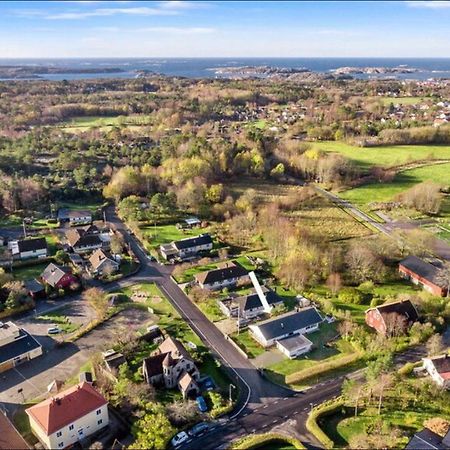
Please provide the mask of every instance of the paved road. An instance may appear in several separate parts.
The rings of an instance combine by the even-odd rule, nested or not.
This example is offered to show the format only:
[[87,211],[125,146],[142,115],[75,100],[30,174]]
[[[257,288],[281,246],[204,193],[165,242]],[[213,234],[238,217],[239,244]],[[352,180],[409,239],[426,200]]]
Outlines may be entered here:
[[[425,221],[409,222],[397,222],[393,221],[386,223],[380,223],[375,220],[369,215],[364,212],[351,203],[341,198],[337,195],[323,189],[316,185],[311,184],[312,187],[318,192],[329,198],[331,200],[336,204],[346,210],[355,217],[386,235],[391,236],[394,231],[398,229],[406,230],[419,229],[421,224]],[[434,237],[433,251],[437,257],[445,260],[450,261],[450,245],[443,240],[436,237]]]

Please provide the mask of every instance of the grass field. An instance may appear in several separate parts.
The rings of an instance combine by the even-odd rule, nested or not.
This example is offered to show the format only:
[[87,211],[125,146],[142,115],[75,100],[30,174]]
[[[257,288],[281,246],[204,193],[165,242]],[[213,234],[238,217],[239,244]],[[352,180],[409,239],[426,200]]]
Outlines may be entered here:
[[39,277],[42,273],[49,263],[45,261],[45,263],[27,266],[13,269],[13,273],[14,279],[22,281],[28,280]]
[[254,358],[264,353],[265,351],[263,347],[259,344],[257,342],[250,334],[249,330],[240,332],[239,334],[236,333],[232,335],[232,338],[247,355],[250,358]]
[[132,116],[118,116],[114,117],[92,116],[75,117],[65,122],[56,125],[68,132],[81,132],[86,131],[90,128],[94,127],[98,127],[104,130],[108,130],[113,127],[122,126],[130,126],[137,127],[151,124],[150,117],[145,115],[136,115]]
[[380,100],[384,105],[385,105],[389,106],[391,103],[395,105],[397,104],[404,105],[412,105],[421,103],[432,99],[429,97],[386,97],[378,96],[372,98]]
[[401,145],[385,146],[362,148],[341,142],[326,141],[322,142],[314,142],[313,147],[328,152],[333,152],[342,154],[351,160],[362,169],[367,169],[373,166],[391,167],[428,159],[450,159],[450,146],[442,145]]
[[80,328],[81,324],[76,324],[70,321],[68,317],[56,311],[55,311],[36,317],[37,320],[50,324],[48,326],[52,325],[56,326],[61,329],[65,333],[71,333]]
[[[397,174],[392,183],[373,183],[365,185],[340,193],[341,197],[360,207],[366,207],[369,203],[376,202],[383,202],[392,201],[397,195],[402,193],[419,183],[430,180],[443,185],[450,185],[450,162],[443,164],[436,164],[403,171]],[[447,206],[444,204],[444,214],[445,216]]]

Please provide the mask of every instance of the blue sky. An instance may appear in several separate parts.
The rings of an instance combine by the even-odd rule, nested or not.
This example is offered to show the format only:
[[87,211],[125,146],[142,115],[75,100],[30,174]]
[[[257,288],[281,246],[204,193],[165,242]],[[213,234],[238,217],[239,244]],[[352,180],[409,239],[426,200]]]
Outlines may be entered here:
[[424,1],[374,2],[336,1],[301,2],[173,1],[98,1],[0,2],[0,57],[181,57],[243,57],[247,56],[312,57],[347,56],[388,57],[450,57],[450,1]]

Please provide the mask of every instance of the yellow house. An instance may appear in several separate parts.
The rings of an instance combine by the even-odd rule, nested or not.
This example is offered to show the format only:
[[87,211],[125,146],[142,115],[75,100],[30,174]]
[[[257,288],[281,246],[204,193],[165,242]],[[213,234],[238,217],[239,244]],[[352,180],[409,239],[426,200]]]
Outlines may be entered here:
[[83,382],[44,401],[27,409],[26,412],[29,418],[32,431],[44,446],[48,449],[60,449],[68,447],[95,433],[109,424],[108,403],[103,396],[93,388],[90,384]]

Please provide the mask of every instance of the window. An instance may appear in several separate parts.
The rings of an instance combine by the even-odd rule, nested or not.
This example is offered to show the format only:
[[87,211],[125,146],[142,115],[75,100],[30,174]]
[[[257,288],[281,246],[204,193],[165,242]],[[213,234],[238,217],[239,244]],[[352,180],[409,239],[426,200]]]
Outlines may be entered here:
[[65,443],[62,442],[58,443],[58,447],[61,448],[65,447],[64,446],[64,444]]
[[96,411],[96,415],[100,415],[102,411],[103,410],[99,409]]
[[61,437],[62,436],[62,432],[60,431],[56,433],[56,437]]
[[74,425],[73,424],[69,426],[69,430],[73,430],[74,429]]
[[103,421],[101,418],[100,421],[99,419],[97,423],[99,424],[97,425],[101,425]]

